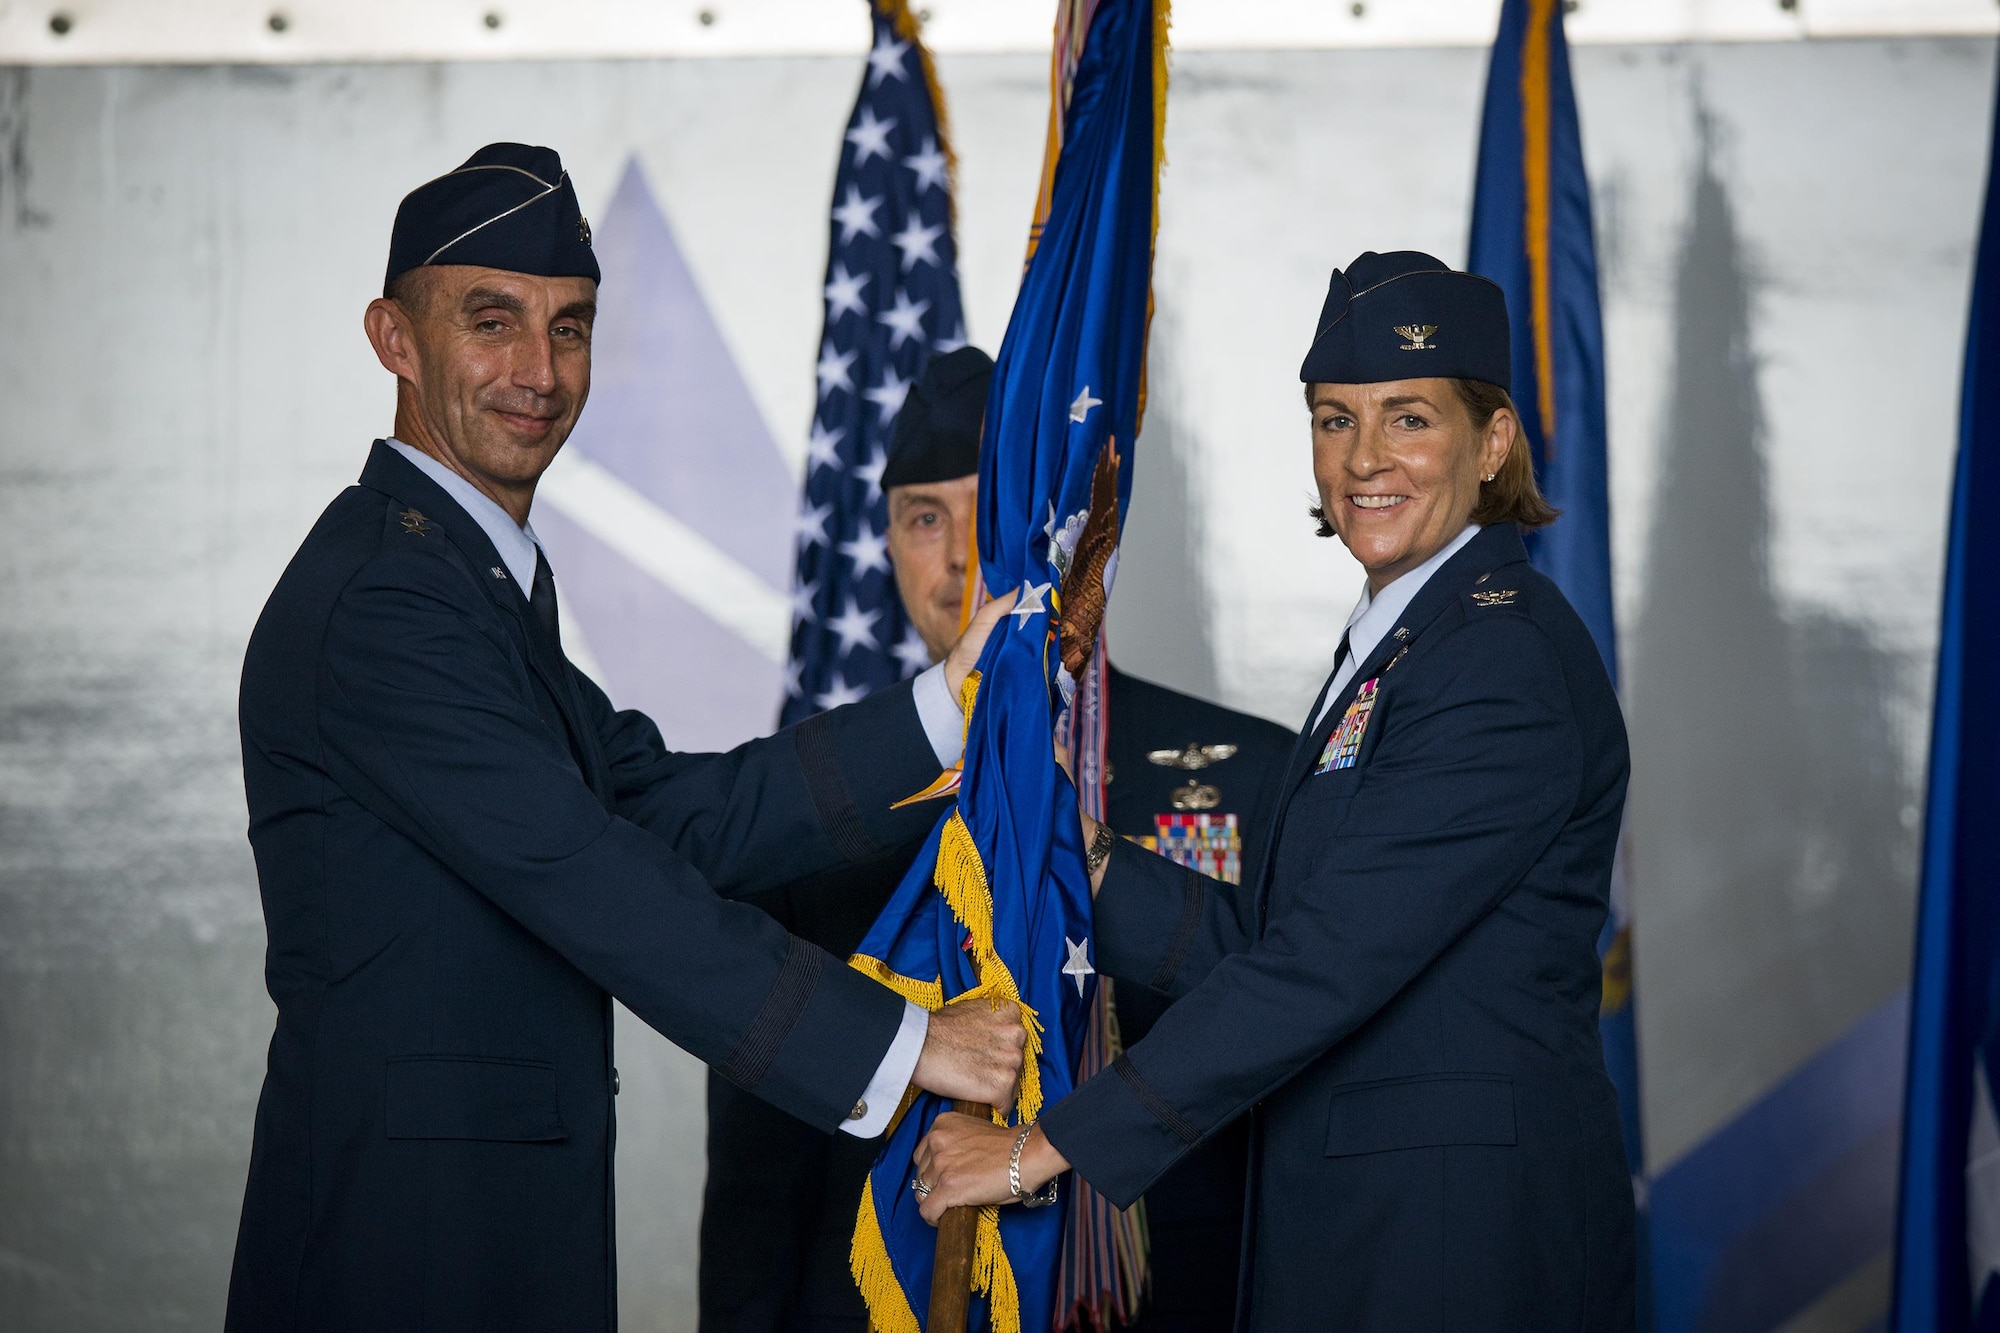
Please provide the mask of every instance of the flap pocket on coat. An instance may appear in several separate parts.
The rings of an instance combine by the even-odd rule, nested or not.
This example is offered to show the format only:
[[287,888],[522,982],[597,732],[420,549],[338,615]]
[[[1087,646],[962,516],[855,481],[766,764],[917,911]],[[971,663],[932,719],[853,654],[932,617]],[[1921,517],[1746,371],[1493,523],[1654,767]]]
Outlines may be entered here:
[[1513,1145],[1517,1142],[1513,1083],[1501,1076],[1451,1074],[1425,1076],[1343,1086],[1334,1090],[1330,1106],[1325,1156],[1347,1156],[1402,1149],[1450,1145]]
[[541,1061],[442,1055],[394,1058],[387,1062],[385,1110],[387,1137],[398,1139],[462,1139],[525,1142],[559,1141],[568,1137],[559,1112],[555,1066]]

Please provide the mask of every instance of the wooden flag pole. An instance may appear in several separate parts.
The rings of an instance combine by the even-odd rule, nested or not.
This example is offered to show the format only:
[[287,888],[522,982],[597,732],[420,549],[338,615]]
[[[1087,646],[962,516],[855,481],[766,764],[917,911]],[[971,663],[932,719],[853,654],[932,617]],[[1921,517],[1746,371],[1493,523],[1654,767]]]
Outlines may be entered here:
[[[938,1225],[929,1313],[925,1326],[927,1333],[966,1333],[978,1214],[978,1207],[959,1206],[948,1209]],[[987,1105],[960,1101],[954,1104],[955,1111],[990,1121],[993,1109]]]

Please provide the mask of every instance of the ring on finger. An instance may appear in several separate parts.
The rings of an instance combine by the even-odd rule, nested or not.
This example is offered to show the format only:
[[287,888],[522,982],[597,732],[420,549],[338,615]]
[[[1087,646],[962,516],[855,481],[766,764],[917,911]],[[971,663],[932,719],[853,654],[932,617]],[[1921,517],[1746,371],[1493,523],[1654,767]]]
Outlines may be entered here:
[[933,1190],[933,1186],[927,1183],[919,1176],[912,1179],[911,1186],[913,1191],[920,1199],[927,1198]]

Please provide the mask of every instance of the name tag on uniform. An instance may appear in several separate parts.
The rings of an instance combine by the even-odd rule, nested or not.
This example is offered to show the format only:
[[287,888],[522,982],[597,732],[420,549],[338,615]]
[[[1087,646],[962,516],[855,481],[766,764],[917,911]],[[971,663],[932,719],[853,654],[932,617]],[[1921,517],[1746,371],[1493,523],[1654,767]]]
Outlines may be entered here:
[[1328,742],[1313,775],[1354,767],[1374,708],[1380,676],[1363,683]]

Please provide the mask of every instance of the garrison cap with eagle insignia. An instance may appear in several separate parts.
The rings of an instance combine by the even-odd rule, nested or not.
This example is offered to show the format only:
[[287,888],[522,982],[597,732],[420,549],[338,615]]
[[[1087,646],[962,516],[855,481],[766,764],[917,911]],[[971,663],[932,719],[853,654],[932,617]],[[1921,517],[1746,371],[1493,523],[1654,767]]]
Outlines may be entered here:
[[480,148],[459,167],[412,190],[399,205],[392,234],[384,289],[406,272],[427,265],[472,265],[544,277],[584,277],[601,282],[589,224],[582,214],[573,185],[555,150],[503,141]]
[[1302,382],[1358,384],[1431,377],[1472,379],[1510,389],[1511,361],[1508,315],[1503,290],[1485,278],[1454,270],[1440,260],[1419,252],[1366,253],[1333,274],[1314,338],[1300,370]]

